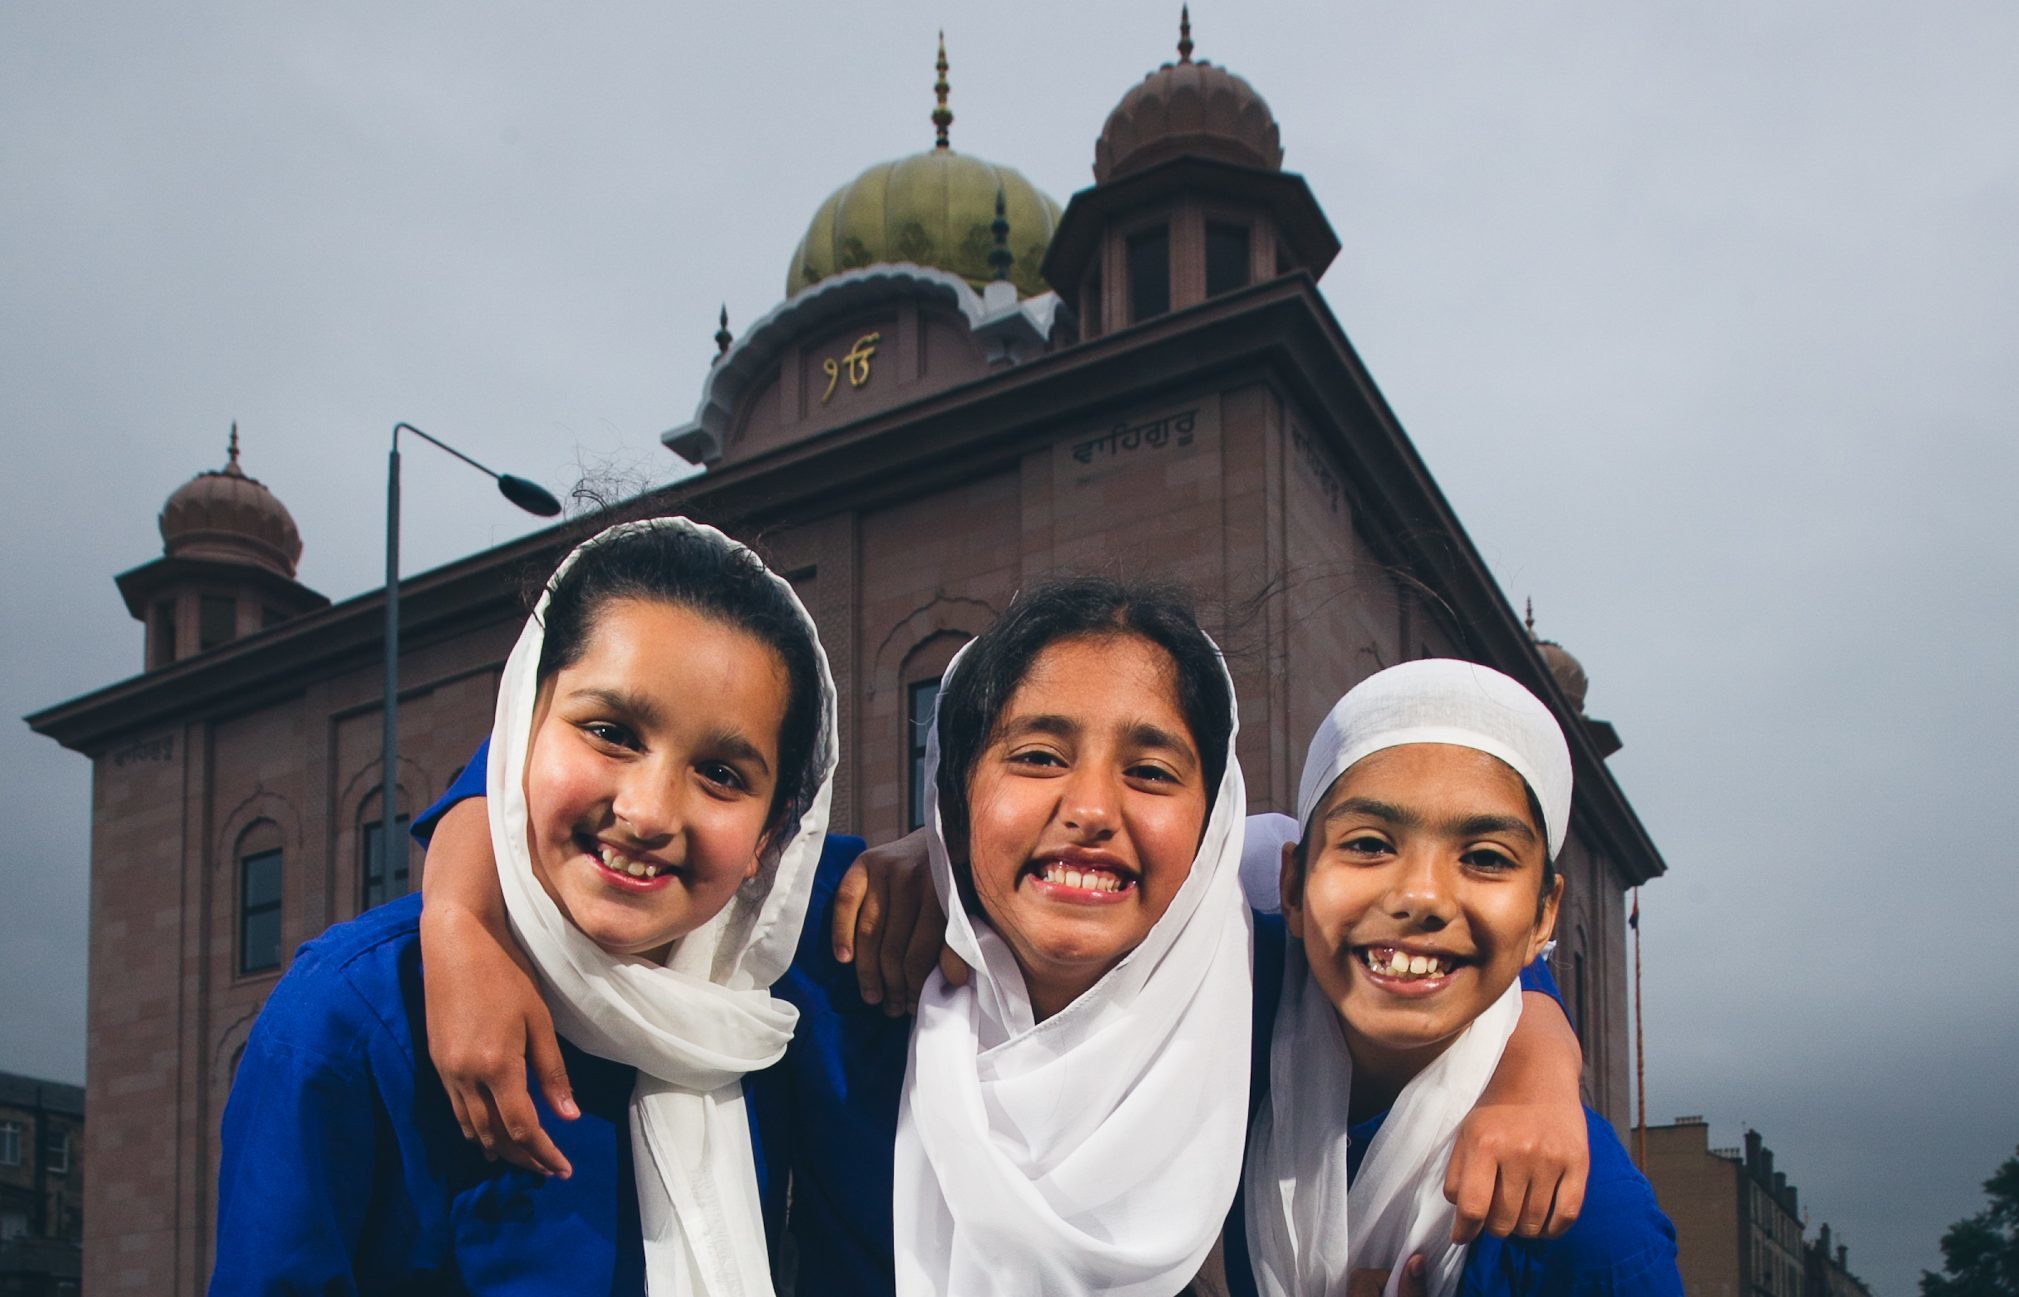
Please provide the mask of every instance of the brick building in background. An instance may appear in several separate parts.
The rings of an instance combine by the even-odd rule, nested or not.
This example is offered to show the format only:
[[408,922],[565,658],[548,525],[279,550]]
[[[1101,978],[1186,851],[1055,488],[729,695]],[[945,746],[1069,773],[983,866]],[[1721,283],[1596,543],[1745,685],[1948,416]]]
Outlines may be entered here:
[[73,1297],[79,1291],[80,1249],[83,1236],[83,1185],[84,1090],[79,1087],[0,1072],[0,1297]]
[[[1624,890],[1661,874],[1662,860],[1604,763],[1619,739],[1583,714],[1584,671],[1559,646],[1539,644],[1502,594],[1316,287],[1340,245],[1303,178],[1283,170],[1277,122],[1247,82],[1188,54],[1129,89],[1095,142],[1094,183],[1062,210],[1015,171],[950,149],[942,138],[928,151],[872,167],[821,204],[789,264],[786,298],[736,339],[724,325],[694,419],[663,440],[707,469],[650,500],[761,541],[818,621],[839,689],[842,754],[833,803],[834,828],[886,840],[918,823],[921,724],[947,659],[1027,585],[1053,572],[1093,569],[1180,579],[1194,588],[1235,672],[1251,810],[1291,808],[1304,744],[1338,694],[1384,665],[1433,654],[1487,661],[1530,685],[1565,723],[1578,787],[1556,968],[1585,1040],[1587,1101],[1623,1124],[1627,1094]],[[302,541],[279,499],[244,474],[234,445],[228,466],[180,489],[162,515],[165,555],[118,582],[146,634],[145,673],[30,717],[31,725],[94,762],[88,1080],[93,1116],[85,1273],[92,1292],[196,1293],[209,1270],[218,1118],[251,1022],[297,944],[412,884],[419,859],[379,860],[381,591],[332,606],[294,580]],[[494,686],[524,614],[517,595],[526,570],[551,565],[573,538],[555,529],[403,581],[397,817],[443,789],[490,724]]]
[[1746,1130],[1742,1147],[1711,1148],[1706,1120],[1697,1115],[1646,1130],[1646,1173],[1678,1234],[1679,1264],[1687,1297],[1872,1297],[1867,1288],[1848,1270],[1848,1249],[1834,1241],[1828,1224],[1821,1225],[1816,1241],[1804,1243],[1805,1224],[1796,1190],[1757,1131]]

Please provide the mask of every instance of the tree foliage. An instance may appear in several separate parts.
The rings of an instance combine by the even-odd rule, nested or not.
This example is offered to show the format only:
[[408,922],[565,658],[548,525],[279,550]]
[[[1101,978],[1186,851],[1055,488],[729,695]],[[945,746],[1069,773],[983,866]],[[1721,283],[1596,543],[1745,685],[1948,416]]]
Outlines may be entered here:
[[1986,1209],[1951,1226],[1941,1240],[1945,1268],[1942,1274],[1923,1272],[1921,1284],[1922,1297],[2019,1297],[2019,1153],[2009,1159],[1983,1185],[1990,1203]]

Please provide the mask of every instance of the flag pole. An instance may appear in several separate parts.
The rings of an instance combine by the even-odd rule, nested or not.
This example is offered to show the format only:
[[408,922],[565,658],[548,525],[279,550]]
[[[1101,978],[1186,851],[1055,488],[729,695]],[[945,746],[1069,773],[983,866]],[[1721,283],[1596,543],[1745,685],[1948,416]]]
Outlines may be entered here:
[[1646,1139],[1647,1131],[1646,1094],[1644,1046],[1644,1001],[1641,971],[1641,936],[1639,920],[1638,887],[1634,891],[1633,908],[1630,922],[1634,938],[1634,983],[1636,1066],[1636,1091],[1638,1107],[1638,1167],[1645,1175],[1647,1163]]

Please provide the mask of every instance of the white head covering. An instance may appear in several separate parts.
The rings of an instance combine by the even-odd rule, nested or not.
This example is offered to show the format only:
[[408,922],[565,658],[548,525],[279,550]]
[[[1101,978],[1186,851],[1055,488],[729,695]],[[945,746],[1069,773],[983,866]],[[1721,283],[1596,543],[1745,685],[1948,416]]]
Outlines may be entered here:
[[1246,796],[1230,730],[1223,773],[1199,850],[1172,904],[1139,946],[1068,1008],[1037,1024],[1019,966],[1004,940],[968,915],[957,893],[939,814],[936,777],[939,754],[936,723],[927,747],[927,819],[933,880],[949,918],[947,942],[974,971],[970,986],[955,989],[935,972],[923,995],[912,1037],[895,1153],[894,1232],[898,1297],[1017,1295],[1021,1297],[1168,1297],[1188,1284],[1215,1242],[1237,1186],[1246,1118],[1251,1020],[1251,923],[1238,880]]
[[1279,913],[1281,908],[1280,887],[1283,845],[1299,841],[1298,822],[1289,816],[1276,812],[1262,812],[1248,817],[1240,871],[1244,893],[1252,910],[1263,913]]
[[638,1069],[630,1122],[651,1297],[758,1297],[772,1292],[740,1078],[779,1059],[796,1023],[796,1009],[767,992],[792,958],[804,917],[826,826],[836,754],[834,686],[812,622],[786,583],[772,574],[813,638],[820,679],[820,718],[812,760],[819,787],[795,825],[767,849],[759,871],[719,914],[677,942],[665,965],[605,952],[564,917],[533,874],[524,779],[536,703],[545,616],[555,585],[587,549],[643,529],[682,530],[738,552],[749,552],[716,530],[681,517],[614,526],[574,551],[558,568],[509,658],[501,684],[487,770],[492,838],[512,930],[538,970],[558,1030],[579,1047]]
[[[1444,1178],[1458,1128],[1488,1083],[1520,1014],[1520,985],[1515,981],[1434,1062],[1403,1088],[1348,1189],[1348,1123],[1353,1067],[1335,1008],[1312,977],[1301,942],[1287,944],[1282,998],[1272,1032],[1268,1098],[1256,1115],[1244,1178],[1250,1262],[1262,1297],[1327,1297],[1344,1290],[1352,1269],[1390,1269],[1387,1297],[1398,1294],[1403,1263],[1415,1252],[1426,1254],[1431,1297],[1456,1293],[1465,1251],[1449,1242],[1455,1209],[1443,1196]],[[1414,743],[1448,744],[1481,750],[1505,762],[1525,780],[1543,810],[1549,853],[1558,854],[1568,831],[1572,770],[1567,745],[1552,713],[1520,684],[1488,667],[1454,660],[1421,660],[1384,670],[1347,692],[1322,724],[1308,751],[1299,797],[1299,824],[1306,827],[1336,780],[1362,758],[1383,749]]]

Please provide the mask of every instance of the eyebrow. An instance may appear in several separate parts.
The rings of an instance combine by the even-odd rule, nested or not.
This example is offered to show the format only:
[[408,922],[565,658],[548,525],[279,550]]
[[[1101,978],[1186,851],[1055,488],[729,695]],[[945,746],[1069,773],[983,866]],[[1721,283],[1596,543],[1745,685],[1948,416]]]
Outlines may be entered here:
[[[1133,746],[1166,750],[1196,760],[1192,744],[1180,735],[1148,721],[1131,721],[1121,727],[1121,737],[1124,743]],[[1032,733],[1043,734],[1064,739],[1077,739],[1085,729],[1077,720],[1065,715],[1053,713],[1037,713],[1016,718],[1003,729],[1004,738],[1013,738]]]
[[[1366,797],[1350,797],[1333,806],[1324,817],[1328,826],[1338,820],[1356,815],[1377,819],[1404,828],[1421,831],[1428,823],[1424,816],[1413,809]],[[1517,837],[1531,843],[1539,840],[1534,828],[1522,818],[1488,813],[1461,817],[1436,826],[1446,837],[1471,838],[1499,833]]]
[[599,687],[584,687],[573,690],[570,699],[595,702],[648,726],[663,724],[663,713],[653,700],[646,696],[619,689]]
[[[571,692],[570,699],[599,703],[647,728],[663,727],[667,723],[662,709],[649,697],[623,690],[600,687],[585,687]],[[772,773],[769,763],[753,742],[740,732],[732,729],[720,729],[708,735],[707,747],[720,752],[731,758],[749,762],[767,776]]]
[[768,762],[758,748],[740,732],[732,730],[721,730],[710,735],[708,747],[721,752],[734,759],[739,759],[749,762],[767,776],[772,773]]

